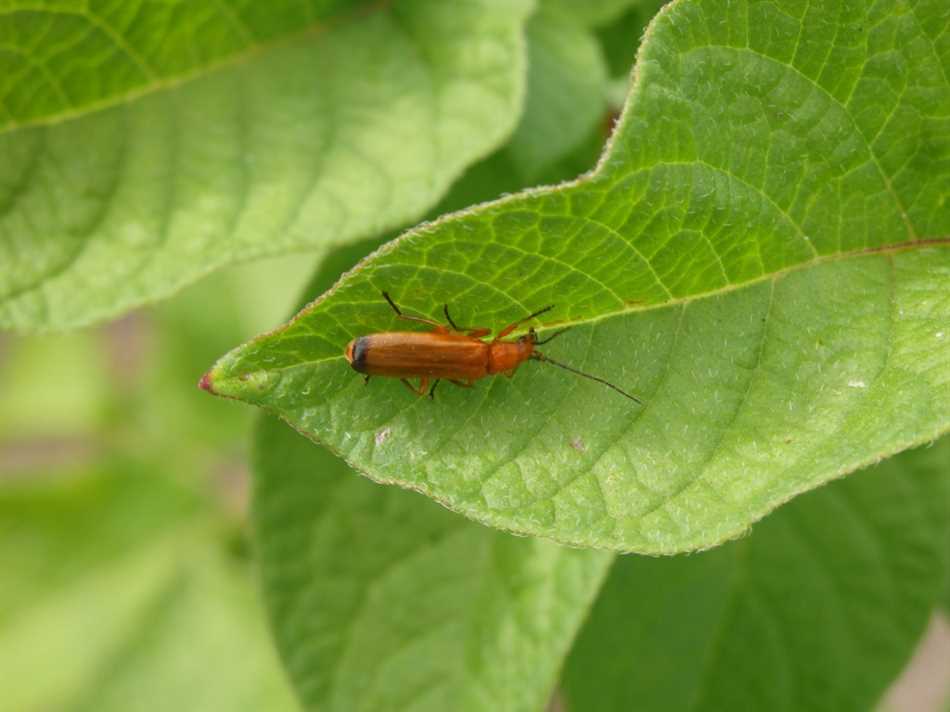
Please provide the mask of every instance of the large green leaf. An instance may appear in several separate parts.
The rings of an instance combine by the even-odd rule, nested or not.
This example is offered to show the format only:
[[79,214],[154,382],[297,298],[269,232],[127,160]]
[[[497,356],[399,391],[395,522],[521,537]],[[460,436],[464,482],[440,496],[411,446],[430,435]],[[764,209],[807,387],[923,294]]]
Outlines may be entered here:
[[[517,538],[467,522],[418,495],[375,485],[354,475],[337,457],[305,440],[274,418],[263,419],[257,433],[255,520],[263,586],[277,643],[301,700],[309,710],[540,710],[545,704],[564,656],[609,566],[611,556],[604,552],[572,550],[537,540]],[[389,437],[384,430],[378,436],[381,444]]]
[[[432,207],[467,164],[493,150],[515,126],[524,88],[524,26],[531,0],[481,0],[453,6],[434,0],[383,3],[347,20],[247,55],[242,61],[215,68],[193,58],[188,82],[157,85],[137,98],[98,111],[78,110],[67,121],[8,129],[0,139],[0,327],[47,329],[68,327],[111,316],[164,295],[228,262],[301,249],[321,249],[405,224]],[[66,74],[74,67],[94,67],[71,77],[95,95],[81,104],[112,101],[123,92],[146,88],[133,78],[111,81],[130,66],[118,53],[100,55],[96,44],[63,47]],[[188,46],[214,46],[222,24],[210,21],[209,11],[179,3],[172,25],[192,37]],[[18,13],[0,15],[0,34],[22,33],[12,25],[25,22],[37,36],[55,21]],[[154,40],[159,54],[180,46],[166,35],[162,20],[132,25]],[[251,8],[241,12],[247,26],[265,34],[276,20]],[[12,73],[6,83],[29,80],[26,70]],[[55,45],[48,38],[35,49],[37,54]],[[55,114],[56,108],[37,105],[36,111]],[[283,23],[305,27],[302,16]],[[89,72],[102,81],[89,88]],[[18,61],[28,64],[37,57],[28,54]]]
[[[950,43],[942,2],[833,4],[780,12],[772,2],[679,1],[664,9],[648,30],[621,125],[596,171],[575,183],[526,193],[422,226],[373,255],[287,325],[229,353],[207,376],[211,390],[273,411],[374,479],[420,490],[458,511],[495,526],[581,545],[664,553],[708,547],[736,535],[785,500],[878,458],[935,437],[950,428],[950,203],[945,200],[950,177]],[[443,386],[434,402],[414,399],[398,382],[378,379],[365,388],[341,356],[349,339],[398,325],[379,293],[387,289],[405,308],[435,317],[448,302],[458,321],[497,328],[549,303],[548,327],[569,324],[575,329],[548,347],[550,355],[614,381],[646,400],[641,408],[596,384],[530,363],[513,380],[497,379],[465,391]]]
[[562,682],[568,710],[753,710],[868,710],[911,656],[931,615],[947,565],[943,549],[950,528],[950,439],[936,446],[907,453],[801,498],[767,519],[748,538],[696,556],[655,559],[634,556],[617,558],[596,604],[569,657]]
[[5,580],[0,590],[0,676],[3,680],[3,708],[13,710],[261,710],[290,710],[294,704],[269,646],[249,580],[247,565],[222,546],[225,533],[214,526],[199,498],[146,468],[127,461],[105,463],[96,472],[65,471],[63,481],[46,481],[37,474],[0,488],[0,562]]

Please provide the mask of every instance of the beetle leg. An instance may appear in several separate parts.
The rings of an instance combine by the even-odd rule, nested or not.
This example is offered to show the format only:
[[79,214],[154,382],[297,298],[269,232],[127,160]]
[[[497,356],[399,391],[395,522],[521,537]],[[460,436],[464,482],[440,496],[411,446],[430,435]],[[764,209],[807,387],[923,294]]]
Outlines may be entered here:
[[464,388],[470,388],[474,385],[472,381],[465,381],[454,379],[448,379],[451,383],[459,387]]
[[507,326],[498,333],[494,339],[495,342],[507,336],[521,324],[546,312],[553,308],[553,304],[548,306],[533,313]]
[[366,385],[368,384],[370,379],[370,375],[369,374],[365,374],[367,375],[364,375],[364,385]]
[[441,324],[433,320],[419,316],[404,314],[394,302],[387,292],[382,292],[383,296],[395,312],[398,318],[400,319],[422,323],[432,326],[438,331],[446,331],[445,327]]
[[447,321],[454,331],[463,331],[455,323],[451,316],[449,312],[448,305],[444,303],[443,307],[443,311]]
[[444,303],[443,307],[443,311],[447,321],[451,327],[456,332],[466,332],[467,335],[473,338],[480,338],[491,333],[492,329],[481,327],[459,327],[454,321],[450,315],[448,305]]
[[428,395],[430,399],[434,399],[434,395],[436,388],[440,381],[440,379],[435,379],[431,388],[428,393]]
[[411,391],[418,396],[426,395],[426,391],[429,383],[429,378],[426,376],[420,378],[419,386],[415,387],[405,378],[400,379],[403,384]]

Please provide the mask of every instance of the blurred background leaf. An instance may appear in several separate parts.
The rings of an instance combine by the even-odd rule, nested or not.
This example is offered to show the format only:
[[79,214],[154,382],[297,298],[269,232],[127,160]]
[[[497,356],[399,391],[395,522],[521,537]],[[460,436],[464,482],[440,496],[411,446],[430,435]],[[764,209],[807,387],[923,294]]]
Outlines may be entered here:
[[132,461],[104,462],[90,470],[67,473],[68,483],[41,478],[0,489],[0,553],[5,579],[0,607],[0,666],[4,680],[4,710],[66,709],[111,710],[225,709],[233,710],[294,709],[293,701],[270,647],[257,601],[248,583],[248,562],[223,544],[240,533],[209,529],[214,518],[195,494],[180,488],[168,478]]
[[272,323],[298,293],[312,266],[305,260],[285,258],[268,264],[226,270],[154,310],[137,312],[107,327],[68,334],[0,339],[0,388],[9,396],[0,400],[0,555],[5,584],[0,589],[0,675],[4,680],[3,709],[129,710],[294,709],[296,705],[270,641],[254,589],[247,540],[246,436],[250,418],[241,408],[213,408],[195,387],[203,361],[229,341]]
[[164,89],[182,80],[201,74],[298,33],[323,31],[340,11],[368,5],[350,0],[275,0],[264,12],[259,5],[229,1],[213,3],[188,3],[181,0],[166,0],[160,3],[110,3],[100,1],[58,0],[51,2],[12,0],[5,3],[0,31],[6,50],[0,58],[0,105],[3,115],[0,131],[40,123],[51,123],[143,93]]
[[[466,166],[501,145],[519,118],[525,75],[524,25],[532,8],[532,0],[476,0],[457,5],[428,0],[376,3],[323,22],[321,12],[337,12],[340,2],[279,3],[272,14],[233,0],[208,6],[176,0],[170,3],[21,5],[0,14],[0,37],[18,37],[24,53],[4,56],[10,71],[0,83],[0,94],[19,97],[17,116],[57,117],[55,123],[9,126],[0,135],[0,327],[30,331],[68,328],[119,315],[135,306],[156,300],[230,262],[307,250],[315,253],[415,221],[438,201]],[[23,98],[13,85],[30,81],[44,51],[51,66],[45,82],[32,82]],[[69,98],[75,83],[92,95]],[[58,117],[63,104],[71,106],[68,117]],[[257,48],[260,39],[284,39]],[[218,61],[241,52],[240,61]]]

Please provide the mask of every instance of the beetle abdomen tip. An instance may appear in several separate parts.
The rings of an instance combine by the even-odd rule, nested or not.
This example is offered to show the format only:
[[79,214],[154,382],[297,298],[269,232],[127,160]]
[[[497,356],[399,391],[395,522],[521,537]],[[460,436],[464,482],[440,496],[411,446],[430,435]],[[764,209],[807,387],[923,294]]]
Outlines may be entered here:
[[366,361],[366,357],[368,349],[368,340],[363,337],[358,337],[350,342],[347,348],[345,355],[353,369],[359,372],[365,372]]

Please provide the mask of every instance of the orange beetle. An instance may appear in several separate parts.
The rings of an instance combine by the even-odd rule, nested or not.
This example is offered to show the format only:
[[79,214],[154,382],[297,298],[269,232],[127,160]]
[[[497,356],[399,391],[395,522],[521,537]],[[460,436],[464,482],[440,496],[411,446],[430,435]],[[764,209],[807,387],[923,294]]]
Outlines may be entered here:
[[[567,330],[563,329],[540,342],[534,329],[513,341],[501,341],[521,324],[550,310],[553,306],[546,307],[505,327],[490,342],[481,339],[492,332],[486,328],[460,328],[453,321],[445,304],[444,313],[449,327],[423,317],[404,314],[387,293],[382,295],[401,319],[427,324],[433,328],[428,332],[384,332],[358,337],[350,341],[345,350],[345,357],[355,371],[365,374],[365,383],[373,376],[398,377],[412,392],[424,396],[431,380],[435,380],[427,394],[433,398],[437,384],[443,379],[461,387],[471,387],[475,380],[500,373],[510,378],[524,361],[531,360],[548,363],[607,386],[639,404],[639,399],[607,381],[551,359],[537,350],[536,346],[548,342]],[[420,378],[418,388],[411,385],[407,378]]]

